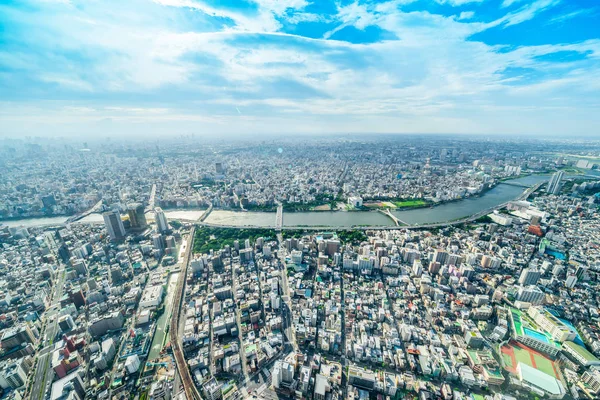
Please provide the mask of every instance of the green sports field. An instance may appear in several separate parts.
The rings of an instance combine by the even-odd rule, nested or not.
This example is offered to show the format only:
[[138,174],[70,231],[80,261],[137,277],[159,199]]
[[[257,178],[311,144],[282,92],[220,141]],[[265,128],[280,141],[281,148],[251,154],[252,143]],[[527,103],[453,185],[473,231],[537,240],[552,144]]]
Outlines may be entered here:
[[422,200],[408,200],[404,201],[401,201],[392,203],[397,207],[399,208],[406,207],[417,207],[424,206],[428,204],[426,201]]
[[542,372],[555,378],[560,379],[560,377],[552,361],[539,353],[513,342],[512,343],[505,345],[501,348],[501,354],[505,369],[511,373],[516,375],[516,368],[519,362],[521,362]]

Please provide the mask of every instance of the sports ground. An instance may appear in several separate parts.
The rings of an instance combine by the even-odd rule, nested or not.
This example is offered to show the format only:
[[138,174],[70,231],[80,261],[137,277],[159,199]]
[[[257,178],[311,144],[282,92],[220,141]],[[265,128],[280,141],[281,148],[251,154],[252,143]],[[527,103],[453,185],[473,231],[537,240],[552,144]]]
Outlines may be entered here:
[[504,345],[500,348],[505,369],[515,376],[517,374],[516,369],[519,361],[560,380],[562,379],[559,371],[554,362],[540,353],[517,342],[512,341],[509,343]]

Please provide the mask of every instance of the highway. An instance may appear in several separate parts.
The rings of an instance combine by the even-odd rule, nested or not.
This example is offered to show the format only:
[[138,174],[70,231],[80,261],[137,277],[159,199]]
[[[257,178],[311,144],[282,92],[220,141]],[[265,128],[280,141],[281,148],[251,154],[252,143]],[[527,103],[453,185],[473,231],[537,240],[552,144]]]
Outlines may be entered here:
[[95,213],[99,212],[102,205],[102,200],[99,200],[95,205],[88,210],[82,213],[69,217],[65,223],[65,224],[74,222],[79,220],[93,213]]
[[66,273],[62,265],[57,271],[57,278],[56,283],[53,289],[52,302],[50,307],[46,314],[45,318],[46,328],[42,336],[41,341],[42,348],[39,353],[37,366],[35,371],[32,376],[34,379],[29,399],[34,400],[42,400],[53,377],[54,373],[50,367],[51,355],[50,351],[52,348],[53,342],[58,332],[58,304],[63,294]]
[[149,203],[146,209],[146,212],[151,211],[153,211],[155,207],[156,188],[156,184],[153,184],[152,187],[149,199]]
[[177,368],[185,394],[187,400],[201,400],[202,398],[195,385],[183,354],[180,334],[179,336],[180,317],[182,313],[183,297],[187,275],[187,271],[193,248],[195,229],[195,225],[191,230],[187,242],[187,247],[185,250],[185,255],[181,263],[181,271],[179,277],[173,302],[173,311],[170,325],[171,345]]

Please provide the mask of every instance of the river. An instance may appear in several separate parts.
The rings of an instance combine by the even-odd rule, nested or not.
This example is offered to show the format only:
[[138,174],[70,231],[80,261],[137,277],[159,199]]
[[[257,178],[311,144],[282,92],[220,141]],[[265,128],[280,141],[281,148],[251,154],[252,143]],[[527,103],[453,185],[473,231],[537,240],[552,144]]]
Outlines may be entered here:
[[[526,188],[501,183],[479,197],[474,197],[439,205],[432,208],[424,208],[400,211],[394,211],[393,214],[402,221],[410,225],[415,225],[446,222],[469,216],[517,198]],[[394,226],[393,220],[377,211],[351,212],[338,211],[326,212],[311,211],[309,212],[283,212],[283,223],[285,227],[304,226],[344,227],[359,226]],[[220,210],[213,210],[204,222],[217,225],[274,227],[276,214],[272,212],[247,212]],[[50,218],[34,218],[1,222],[9,226],[23,226],[60,225],[65,223],[67,217],[54,217]],[[178,219],[195,221],[203,214],[204,210],[165,210],[168,219]],[[510,183],[531,186],[548,179],[548,175],[532,175],[511,180]],[[75,223],[102,223],[104,218],[99,214],[91,214]],[[148,213],[148,219],[153,219],[152,213]]]

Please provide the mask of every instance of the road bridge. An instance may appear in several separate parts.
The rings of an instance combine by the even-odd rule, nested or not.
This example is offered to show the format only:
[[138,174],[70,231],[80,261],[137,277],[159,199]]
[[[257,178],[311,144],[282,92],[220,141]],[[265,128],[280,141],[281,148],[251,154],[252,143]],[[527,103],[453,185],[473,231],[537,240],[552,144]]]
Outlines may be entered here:
[[529,185],[528,185],[520,183],[508,181],[502,181],[504,182],[500,182],[500,184],[517,187],[528,188],[531,186]]
[[70,223],[75,222],[93,213],[95,213],[99,212],[102,206],[102,200],[99,200],[95,205],[88,210],[80,214],[79,214],[69,217],[65,223]]
[[276,224],[275,226],[278,231],[282,229],[283,223],[283,207],[281,203],[279,203],[277,209],[276,220]]
[[403,225],[410,225],[405,222],[399,219],[399,218],[392,214],[390,210],[388,209],[384,210],[378,209],[377,211],[381,212],[382,213],[392,219],[397,227]]
[[199,217],[198,221],[202,222],[209,216],[213,209],[213,205],[212,202],[209,206],[209,208]]

